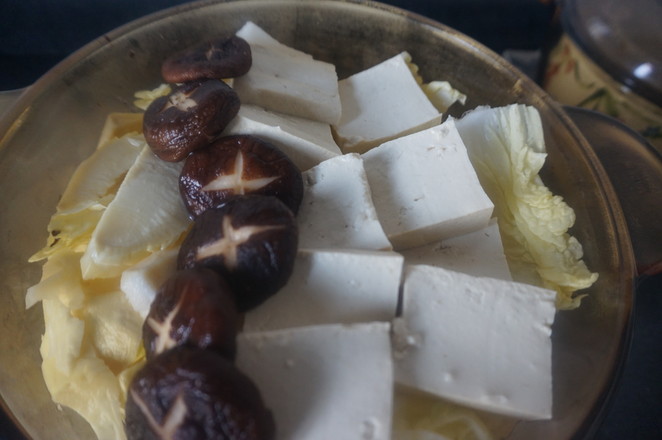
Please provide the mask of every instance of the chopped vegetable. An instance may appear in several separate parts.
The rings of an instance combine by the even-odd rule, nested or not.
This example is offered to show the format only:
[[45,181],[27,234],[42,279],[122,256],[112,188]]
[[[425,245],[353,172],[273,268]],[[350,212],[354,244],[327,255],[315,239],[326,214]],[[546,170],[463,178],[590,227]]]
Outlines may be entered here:
[[402,391],[396,392],[394,404],[393,438],[400,440],[494,440],[488,428],[475,411],[440,399]]
[[575,221],[574,211],[558,195],[554,195],[544,184],[538,175],[546,157],[544,138],[541,119],[535,108],[521,104],[497,108],[481,107],[468,113],[458,120],[456,125],[465,144],[482,186],[494,204],[504,247],[514,280],[541,286],[558,291],[556,303],[559,309],[571,309],[579,306],[582,295],[575,295],[575,291],[590,287],[596,280],[598,275],[589,271],[582,259],[582,246],[568,231]]
[[99,439],[120,439],[124,438],[123,424],[126,389],[125,385],[135,372],[136,366],[142,364],[144,356],[141,334],[142,320],[129,304],[122,293],[114,290],[120,280],[86,282],[82,280],[80,270],[80,253],[61,252],[50,258],[44,267],[43,280],[30,290],[31,303],[42,299],[45,327],[40,350],[42,358],[42,372],[47,387],[55,403],[70,407],[87,420]]
[[172,90],[170,84],[160,84],[159,86],[152,90],[137,91],[134,95],[135,99],[134,104],[135,106],[142,110],[146,110],[153,101],[158,98],[162,96],[166,96],[171,93]]
[[404,52],[404,58],[412,74],[430,101],[440,113],[445,113],[453,104],[457,102],[465,104],[467,96],[458,90],[453,88],[449,82],[445,81],[433,81],[429,83],[425,83],[419,73],[419,67],[412,61],[412,57],[408,52]]
[[49,238],[45,247],[30,258],[31,262],[39,261],[54,255],[63,250],[76,250],[83,251],[90,239],[92,232],[107,206],[111,202],[120,183],[140,152],[146,145],[143,136],[134,132],[119,138],[113,138],[99,148],[78,166],[66,188],[48,225]]
[[92,235],[81,261],[84,279],[116,277],[125,269],[156,251],[166,249],[175,243],[185,232],[191,223],[179,193],[178,179],[183,164],[163,161],[154,156],[148,147],[144,147],[120,186],[115,197],[101,217]]

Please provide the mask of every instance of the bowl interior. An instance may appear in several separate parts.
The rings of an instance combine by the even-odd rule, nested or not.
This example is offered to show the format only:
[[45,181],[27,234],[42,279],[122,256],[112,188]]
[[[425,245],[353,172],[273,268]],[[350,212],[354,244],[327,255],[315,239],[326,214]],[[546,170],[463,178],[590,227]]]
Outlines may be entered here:
[[563,439],[586,430],[586,422],[593,419],[613,380],[623,354],[632,300],[633,261],[623,218],[610,185],[589,146],[561,109],[537,86],[485,47],[454,31],[421,17],[379,4],[338,1],[251,1],[191,3],[135,21],[93,42],[65,60],[30,88],[0,122],[0,284],[3,297],[0,345],[0,392],[7,408],[31,438],[87,438],[92,431],[72,412],[55,408],[41,379],[39,346],[44,324],[40,307],[24,310],[24,291],[40,279],[40,265],[27,263],[28,257],[42,246],[46,237],[46,225],[73,170],[94,148],[107,113],[136,110],[132,104],[134,91],[152,88],[160,84],[160,63],[168,54],[202,39],[235,32],[246,20],[253,20],[280,41],[335,64],[341,78],[375,64],[404,50],[410,52],[425,80],[446,79],[470,97],[465,106],[454,106],[450,112],[456,116],[477,105],[502,105],[518,102],[538,107],[544,124],[549,155],[543,174],[544,181],[574,208],[578,219],[572,232],[582,242],[588,267],[601,275],[579,310],[557,314],[553,339],[555,405],[553,421],[519,423],[509,438]]

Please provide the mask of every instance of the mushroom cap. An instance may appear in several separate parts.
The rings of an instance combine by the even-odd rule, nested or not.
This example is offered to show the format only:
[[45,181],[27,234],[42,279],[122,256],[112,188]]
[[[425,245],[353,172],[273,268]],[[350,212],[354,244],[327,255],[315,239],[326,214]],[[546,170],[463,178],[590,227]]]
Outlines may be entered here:
[[234,301],[234,294],[223,278],[214,271],[204,268],[196,268],[176,272],[159,288],[143,326],[143,340],[148,360],[171,347],[187,344],[214,351],[233,361],[236,353],[236,336],[240,320]]
[[255,194],[273,196],[278,198],[296,214],[303,197],[303,179],[300,171],[287,155],[274,145],[257,137],[249,135],[223,136],[208,147],[194,152],[187,157],[180,175],[180,194],[190,214],[195,217],[209,208],[218,206],[236,195]]
[[239,111],[240,101],[235,91],[222,81],[205,79],[182,84],[174,88],[169,95],[160,97],[153,101],[145,112],[143,122],[143,133],[148,144],[154,153],[161,159],[172,162],[181,161],[193,151],[207,146],[215,140]]
[[127,398],[125,431],[129,440],[136,439],[144,440],[173,438],[190,440],[203,439],[238,440],[272,440],[275,435],[275,424],[271,411],[264,406],[260,392],[252,381],[235,367],[232,362],[211,351],[187,346],[180,346],[162,353],[148,361],[136,374],[131,382]]
[[166,59],[162,66],[161,73],[165,81],[171,83],[179,83],[203,79],[216,79],[233,78],[241,76],[248,72],[252,64],[252,56],[250,45],[240,37],[234,35],[228,38],[222,37],[207,41],[186,49]]
[[258,305],[277,292],[288,280],[292,272],[298,247],[298,230],[295,217],[289,208],[277,198],[269,196],[253,195],[233,197],[220,207],[208,209],[196,218],[192,227],[182,244],[178,256],[178,269],[204,267],[215,270],[224,277],[234,292],[238,311],[244,312]]

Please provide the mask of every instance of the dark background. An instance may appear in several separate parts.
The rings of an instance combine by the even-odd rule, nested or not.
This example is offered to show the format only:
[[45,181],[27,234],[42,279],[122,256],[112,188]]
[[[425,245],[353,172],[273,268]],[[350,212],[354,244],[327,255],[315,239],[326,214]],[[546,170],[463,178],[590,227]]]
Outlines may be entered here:
[[[0,90],[9,90],[29,86],[55,64],[88,42],[125,23],[149,13],[187,2],[179,0],[0,0]],[[631,350],[620,380],[617,384],[604,417],[594,438],[608,440],[662,440],[662,275],[640,281],[637,291]],[[467,34],[500,54],[509,50],[526,57],[514,57],[522,69],[536,80],[539,66],[536,62],[558,30],[554,25],[555,5],[551,0],[387,0],[383,2],[427,16]],[[0,440],[18,440],[24,438],[6,417],[0,413]]]
[[[86,43],[127,22],[155,11],[188,2],[184,0],[0,0],[0,85],[6,89],[23,87],[30,84],[53,65]],[[535,49],[543,45],[554,5],[546,5],[537,0],[388,0],[383,3],[402,7],[449,25],[477,39],[499,53],[508,48]]]

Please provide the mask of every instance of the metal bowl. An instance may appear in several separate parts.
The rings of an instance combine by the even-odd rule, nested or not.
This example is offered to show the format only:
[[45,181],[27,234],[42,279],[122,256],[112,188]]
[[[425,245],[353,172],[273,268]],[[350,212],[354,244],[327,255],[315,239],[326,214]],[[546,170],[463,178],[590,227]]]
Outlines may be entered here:
[[0,122],[0,291],[3,296],[0,323],[0,391],[6,408],[29,437],[39,439],[91,437],[91,430],[75,413],[55,407],[41,378],[39,346],[44,324],[40,307],[24,310],[25,289],[39,280],[41,267],[26,260],[45,243],[47,224],[62,191],[77,164],[93,151],[107,113],[132,110],[133,91],[152,88],[160,82],[160,62],[170,53],[207,37],[236,31],[247,19],[256,22],[279,40],[336,65],[341,78],[406,50],[410,52],[426,80],[446,79],[469,96],[466,106],[452,109],[457,117],[466,109],[485,104],[495,106],[518,102],[536,106],[541,113],[549,154],[542,178],[575,209],[577,220],[572,232],[584,245],[586,263],[601,275],[578,310],[558,313],[553,332],[554,416],[552,421],[517,423],[508,438],[516,439],[564,439],[590,432],[616,377],[627,345],[633,286],[634,263],[625,222],[613,190],[595,154],[562,109],[529,79],[487,48],[457,32],[425,18],[377,3],[346,1],[251,0],[228,2],[207,2],[188,4],[135,21],[95,40],[59,64],[25,92]]

